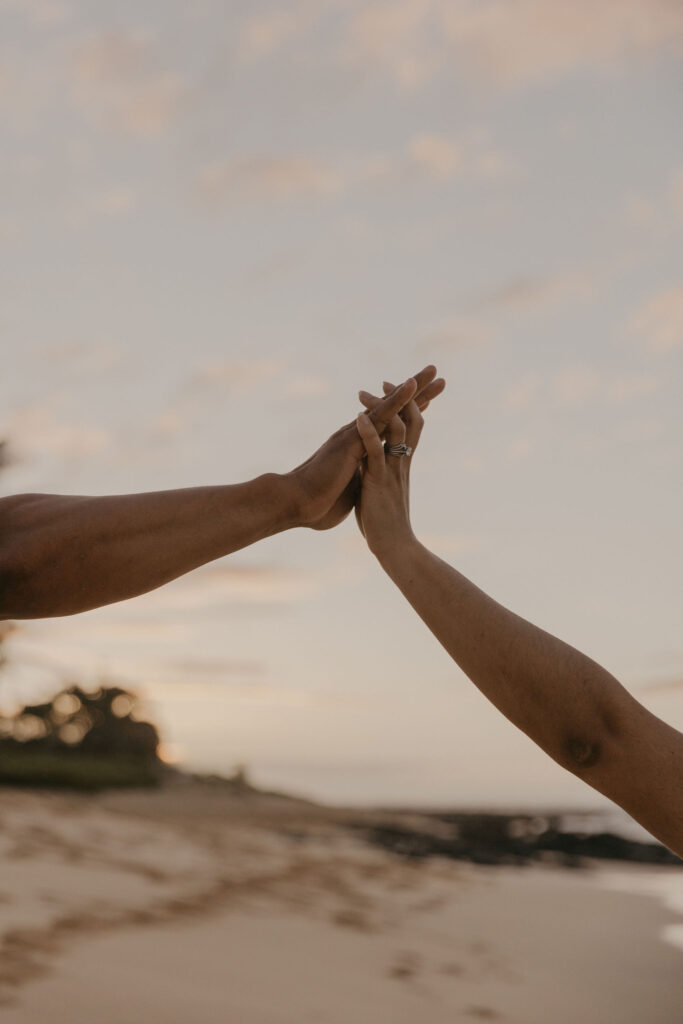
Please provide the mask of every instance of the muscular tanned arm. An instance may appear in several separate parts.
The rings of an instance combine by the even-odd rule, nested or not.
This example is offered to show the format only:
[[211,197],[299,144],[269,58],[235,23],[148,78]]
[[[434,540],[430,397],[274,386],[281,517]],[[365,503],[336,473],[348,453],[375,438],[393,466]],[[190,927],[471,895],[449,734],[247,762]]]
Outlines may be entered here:
[[[243,548],[263,538],[297,525],[324,529],[343,519],[353,506],[354,489],[351,485],[364,450],[354,423],[340,429],[305,463],[288,474],[267,474],[245,483],[106,497],[85,497],[33,494],[14,496],[0,500],[0,618],[26,619],[72,614],[145,593],[207,562]],[[375,423],[380,431],[412,395],[425,404],[441,390],[444,382],[435,380],[436,370],[430,365],[389,395],[375,411]]]

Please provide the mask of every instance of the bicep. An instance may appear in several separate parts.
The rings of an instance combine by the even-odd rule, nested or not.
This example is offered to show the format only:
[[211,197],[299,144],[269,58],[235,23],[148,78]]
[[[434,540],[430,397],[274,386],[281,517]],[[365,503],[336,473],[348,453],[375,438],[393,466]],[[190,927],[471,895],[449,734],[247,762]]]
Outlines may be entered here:
[[683,858],[683,734],[654,715],[629,694],[625,694],[618,712],[618,727],[604,745],[601,758],[584,775],[585,781],[619,805],[654,836],[679,856]]

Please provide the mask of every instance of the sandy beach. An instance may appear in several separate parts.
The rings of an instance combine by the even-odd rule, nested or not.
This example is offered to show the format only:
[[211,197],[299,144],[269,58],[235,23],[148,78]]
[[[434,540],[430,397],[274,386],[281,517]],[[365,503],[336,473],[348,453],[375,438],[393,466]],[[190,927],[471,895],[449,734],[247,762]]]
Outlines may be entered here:
[[[683,1015],[683,952],[662,940],[663,931],[681,920],[658,900],[609,886],[610,865],[573,871],[552,865],[486,868],[438,858],[414,862],[369,845],[343,827],[345,813],[253,793],[242,797],[199,781],[167,790],[82,797],[7,790],[0,792],[0,997],[4,1024],[139,1024],[153,1020],[182,1024],[194,1019],[209,1024],[297,1024],[304,1021],[368,1024],[447,1024],[485,1020],[524,1024],[606,1024],[678,1024]],[[637,881],[640,868],[627,867]]]

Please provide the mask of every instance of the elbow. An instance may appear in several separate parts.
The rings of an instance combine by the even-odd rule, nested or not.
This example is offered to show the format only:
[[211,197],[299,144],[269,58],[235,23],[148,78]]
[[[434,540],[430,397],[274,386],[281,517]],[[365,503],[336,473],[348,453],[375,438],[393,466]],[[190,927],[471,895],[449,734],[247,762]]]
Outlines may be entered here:
[[571,773],[589,782],[596,768],[600,771],[607,760],[613,756],[615,746],[623,741],[624,724],[623,717],[617,701],[607,699],[591,716],[591,720],[585,727],[568,731],[561,738],[558,762]]
[[577,734],[564,736],[559,753],[556,759],[561,766],[578,777],[583,778],[603,760],[604,752],[604,740],[598,736]]
[[579,708],[573,722],[566,722],[559,738],[559,755],[556,759],[568,771],[589,783],[603,770],[606,763],[612,760],[616,749],[622,745],[627,724],[622,697],[623,690],[615,680],[605,678],[599,682],[603,692],[597,695],[598,686],[589,680],[587,687],[590,699]]

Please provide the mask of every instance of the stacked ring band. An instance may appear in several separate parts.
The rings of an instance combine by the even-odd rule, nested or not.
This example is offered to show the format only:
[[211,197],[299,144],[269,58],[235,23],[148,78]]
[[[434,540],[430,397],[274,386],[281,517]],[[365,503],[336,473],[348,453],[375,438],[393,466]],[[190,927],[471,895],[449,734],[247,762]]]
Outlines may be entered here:
[[413,449],[412,447],[404,443],[400,443],[396,444],[385,444],[384,449],[385,453],[391,455],[399,457],[412,455]]

